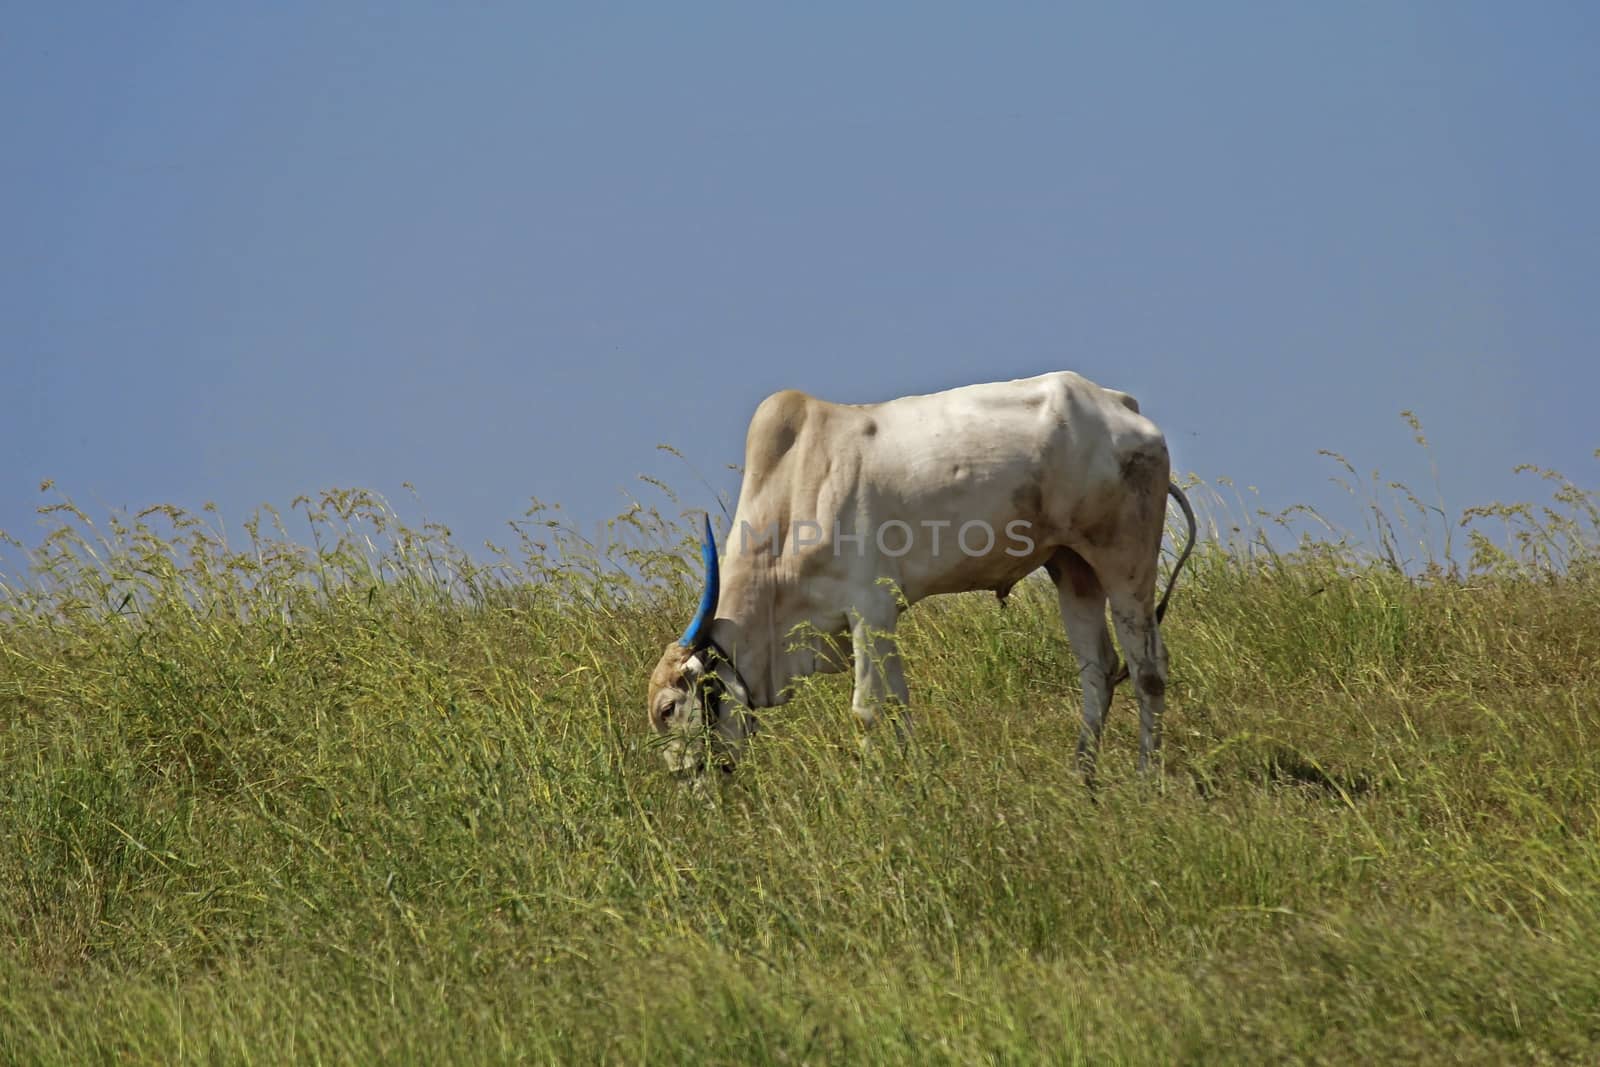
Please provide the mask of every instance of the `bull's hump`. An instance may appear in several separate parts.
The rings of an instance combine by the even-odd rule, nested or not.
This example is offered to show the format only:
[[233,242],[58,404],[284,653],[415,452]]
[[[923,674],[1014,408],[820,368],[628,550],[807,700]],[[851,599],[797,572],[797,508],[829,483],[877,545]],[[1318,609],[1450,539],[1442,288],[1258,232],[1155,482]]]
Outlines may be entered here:
[[750,423],[746,443],[746,470],[761,472],[771,471],[800,446],[802,451],[813,450],[824,458],[854,436],[869,438],[877,433],[877,425],[870,413],[874,405],[848,405],[832,403],[793,389],[772,394],[759,405]]
[[795,389],[785,389],[769,395],[758,407],[753,422],[781,423],[804,418],[807,408],[819,401],[810,395]]
[[751,421],[747,435],[747,468],[754,470],[768,470],[779,463],[799,439],[808,419],[809,412],[818,402],[807,394],[793,389],[773,393],[759,405]]

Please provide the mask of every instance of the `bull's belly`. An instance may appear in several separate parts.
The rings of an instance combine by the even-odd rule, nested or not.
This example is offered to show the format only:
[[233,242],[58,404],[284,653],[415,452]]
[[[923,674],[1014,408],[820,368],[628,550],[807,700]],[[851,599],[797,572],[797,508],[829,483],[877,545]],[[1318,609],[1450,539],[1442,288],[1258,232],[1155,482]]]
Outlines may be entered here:
[[908,601],[913,603],[926,597],[941,594],[991,590],[1004,596],[1016,584],[1042,566],[1057,551],[1057,546],[1036,541],[1030,551],[1014,556],[1002,550],[982,555],[967,555],[959,551],[951,556],[925,561],[903,569],[898,576],[898,583]]

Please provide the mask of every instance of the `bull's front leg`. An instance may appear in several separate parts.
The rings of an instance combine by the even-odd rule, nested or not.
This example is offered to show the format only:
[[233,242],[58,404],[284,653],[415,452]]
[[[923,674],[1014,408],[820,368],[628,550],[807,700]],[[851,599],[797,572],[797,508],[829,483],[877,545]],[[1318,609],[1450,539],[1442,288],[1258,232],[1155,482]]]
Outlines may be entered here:
[[909,692],[905,681],[894,630],[898,614],[891,604],[888,611],[853,613],[851,623],[854,671],[853,713],[870,735],[879,718],[886,714],[890,718],[902,748],[910,742]]

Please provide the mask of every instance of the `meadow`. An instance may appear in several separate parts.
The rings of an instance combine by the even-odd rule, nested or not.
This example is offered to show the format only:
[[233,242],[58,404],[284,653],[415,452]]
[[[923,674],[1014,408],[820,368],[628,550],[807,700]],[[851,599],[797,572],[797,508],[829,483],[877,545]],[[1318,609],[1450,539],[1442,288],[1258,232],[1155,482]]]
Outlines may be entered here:
[[241,541],[211,511],[89,516],[53,495],[46,538],[1,546],[9,573],[0,609],[0,1063],[318,1062],[1105,1063],[1596,1062],[1600,1045],[1600,504],[1553,472],[1529,472],[1542,503],[1481,507],[1447,520],[1407,491],[1351,478],[1370,522],[1347,535],[1302,512],[1262,518],[1211,493],[1207,537],[1180,584],[1164,629],[1173,659],[1163,772],[1136,775],[1136,713],[1126,686],[1113,706],[1093,797],[1076,774],[1077,673],[1043,578],[1023,583],[1004,609],[987,594],[935,599],[912,611],[901,631],[919,729],[916,749],[859,751],[844,677],[805,682],[722,788],[698,794],[668,779],[644,731],[647,671],[690,616],[699,581],[692,514],[635,507],[596,545],[536,506],[501,547],[468,554],[438,525],[408,525],[371,493],[334,490],[255,517]]

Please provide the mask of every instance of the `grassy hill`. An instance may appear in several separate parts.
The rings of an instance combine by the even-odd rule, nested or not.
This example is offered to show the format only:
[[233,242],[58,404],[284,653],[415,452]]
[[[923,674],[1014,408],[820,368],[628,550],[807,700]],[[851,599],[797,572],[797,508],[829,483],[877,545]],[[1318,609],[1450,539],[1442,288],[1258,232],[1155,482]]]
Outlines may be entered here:
[[902,642],[920,725],[918,749],[858,755],[845,678],[816,679],[780,710],[721,794],[694,794],[667,779],[643,732],[646,673],[691,612],[698,566],[681,528],[641,510],[617,520],[624,547],[602,551],[527,519],[513,548],[474,562],[439,527],[407,528],[370,495],[342,491],[299,503],[298,540],[266,513],[231,547],[208,515],[166,510],[94,521],[63,504],[0,602],[0,1062],[503,1062],[1593,1062],[1600,1053],[1600,577],[1596,499],[1553,475],[1548,505],[1474,511],[1467,554],[1403,563],[1404,527],[1378,509],[1368,545],[1325,535],[1284,553],[1249,535],[1203,545],[1167,616],[1172,665],[1164,774],[1152,781],[1134,775],[1136,713],[1124,689],[1108,724],[1098,796],[1088,796],[1075,774],[1076,674],[1047,584],[1026,582],[1003,611],[992,596],[941,598],[908,615]]

